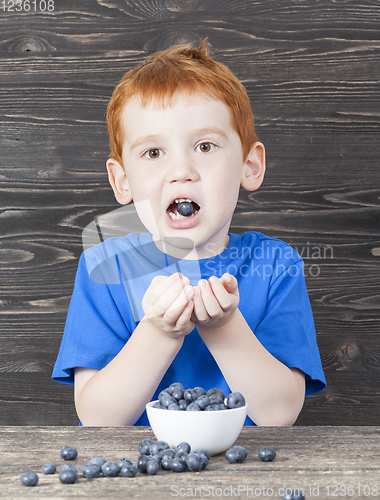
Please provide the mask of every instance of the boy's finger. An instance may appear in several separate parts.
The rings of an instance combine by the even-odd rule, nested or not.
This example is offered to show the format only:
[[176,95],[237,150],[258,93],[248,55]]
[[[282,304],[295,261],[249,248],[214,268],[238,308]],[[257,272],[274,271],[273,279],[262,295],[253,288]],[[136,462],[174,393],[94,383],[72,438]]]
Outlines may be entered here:
[[171,303],[166,310],[163,317],[170,324],[175,324],[189,301],[191,301],[191,299],[194,294],[194,288],[190,285],[186,285],[181,291],[177,297]]
[[210,284],[207,280],[200,280],[198,284],[200,288],[202,298],[204,306],[209,316],[215,318],[220,316],[223,312],[219,303],[215,295],[214,294]]
[[213,293],[220,306],[223,310],[227,310],[232,304],[232,299],[229,293],[226,289],[221,281],[217,277],[213,276],[209,280]]
[[[188,278],[180,278],[180,274],[176,273],[168,277],[167,277],[165,281],[159,282],[154,286],[153,286],[151,291],[152,295],[152,303],[153,307],[165,312],[166,310],[176,298],[184,287],[188,282]],[[151,283],[154,285],[154,279]]]
[[238,287],[238,282],[236,278],[232,275],[228,273],[225,273],[220,279],[222,283],[226,290],[230,293],[234,293],[237,291]]
[[196,293],[193,299],[194,306],[194,310],[197,321],[202,322],[206,321],[209,317],[209,316],[204,305],[202,297],[198,287],[194,287],[195,289],[195,293]]
[[167,276],[162,276],[160,275],[153,278],[151,283],[150,286],[153,290],[158,292],[159,293],[163,293],[168,289],[177,281],[183,278],[183,275],[179,273],[174,273],[174,274]]
[[181,329],[185,327],[191,319],[193,312],[193,302],[189,301],[178,318],[175,325],[177,328]]

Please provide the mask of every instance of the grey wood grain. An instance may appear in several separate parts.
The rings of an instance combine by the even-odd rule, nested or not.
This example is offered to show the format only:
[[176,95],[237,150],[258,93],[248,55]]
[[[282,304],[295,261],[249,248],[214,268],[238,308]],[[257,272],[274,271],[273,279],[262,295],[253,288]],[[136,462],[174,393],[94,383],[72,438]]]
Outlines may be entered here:
[[379,343],[380,227],[379,134],[380,96],[380,4],[371,0],[333,2],[322,0],[316,3],[297,0],[206,0],[80,0],[56,0],[54,13],[0,11],[0,372],[1,424],[77,424],[71,388],[50,382],[50,374],[58,350],[82,245],[81,232],[96,217],[118,208],[108,184],[105,168],[108,149],[104,112],[115,85],[122,75],[152,52],[182,40],[197,44],[208,36],[216,59],[228,65],[246,85],[256,120],[257,132],[267,149],[267,175],[261,190],[253,193],[242,191],[230,229],[237,233],[253,229],[284,240],[296,248],[305,259],[305,273],[329,389],[307,399],[297,424],[378,424],[380,411],[380,347]]

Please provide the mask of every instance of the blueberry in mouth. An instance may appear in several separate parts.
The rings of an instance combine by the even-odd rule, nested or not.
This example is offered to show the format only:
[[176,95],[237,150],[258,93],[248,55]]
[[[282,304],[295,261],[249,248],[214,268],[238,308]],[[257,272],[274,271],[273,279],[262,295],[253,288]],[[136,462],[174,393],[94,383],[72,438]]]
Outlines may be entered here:
[[167,211],[172,219],[180,219],[192,216],[196,214],[200,209],[199,205],[190,199],[184,199],[175,199],[168,207]]
[[188,202],[182,202],[178,204],[177,209],[178,213],[179,213],[184,216],[187,216],[192,215],[194,210],[192,204]]

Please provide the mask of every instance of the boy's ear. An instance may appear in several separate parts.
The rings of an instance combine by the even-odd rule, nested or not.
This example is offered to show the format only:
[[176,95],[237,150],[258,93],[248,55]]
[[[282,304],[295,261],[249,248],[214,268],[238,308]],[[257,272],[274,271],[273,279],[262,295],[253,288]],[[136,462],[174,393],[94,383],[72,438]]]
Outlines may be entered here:
[[244,165],[241,181],[241,185],[248,191],[254,191],[258,189],[261,185],[264,178],[266,165],[265,160],[265,149],[264,145],[260,142],[255,142],[252,146],[245,162]]
[[132,195],[126,174],[124,169],[122,165],[116,160],[112,158],[109,158],[106,163],[108,175],[109,182],[114,192],[115,198],[120,204],[125,205],[132,201]]

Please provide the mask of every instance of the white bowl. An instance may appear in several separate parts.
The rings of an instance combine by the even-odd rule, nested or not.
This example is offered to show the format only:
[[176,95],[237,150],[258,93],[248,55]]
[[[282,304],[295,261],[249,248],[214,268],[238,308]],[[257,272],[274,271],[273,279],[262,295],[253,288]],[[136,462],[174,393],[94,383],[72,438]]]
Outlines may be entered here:
[[214,411],[174,411],[156,408],[152,406],[158,401],[152,401],[146,405],[147,415],[152,429],[157,439],[158,440],[167,442],[172,449],[182,442],[186,442],[190,444],[192,450],[199,448],[207,449],[211,455],[215,455],[224,452],[232,446],[238,437],[244,424],[247,412],[247,405],[243,407],[233,409]]

